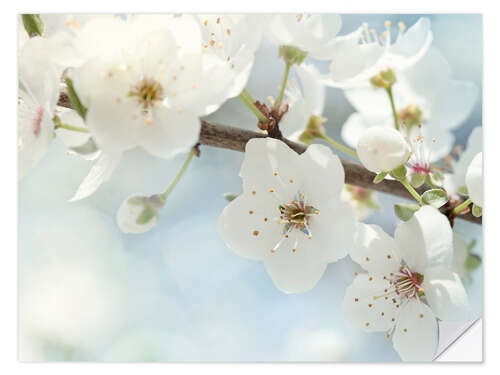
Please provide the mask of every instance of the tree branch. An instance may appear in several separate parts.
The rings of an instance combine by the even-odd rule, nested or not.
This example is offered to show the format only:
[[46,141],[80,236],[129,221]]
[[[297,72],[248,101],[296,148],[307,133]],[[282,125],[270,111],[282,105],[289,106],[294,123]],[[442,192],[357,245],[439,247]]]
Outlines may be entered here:
[[[220,125],[202,121],[199,143],[204,145],[244,152],[246,143],[253,138],[267,138],[266,134],[228,126]],[[345,183],[399,196],[408,199],[412,199],[411,195],[398,181],[392,180],[384,180],[376,185],[372,182],[376,174],[367,170],[361,165],[352,161],[340,158],[345,171]],[[284,139],[282,140],[299,154],[305,152],[306,147],[300,144]],[[483,219],[474,217],[470,212],[465,215],[461,215],[456,217],[475,223],[481,224]],[[421,195],[425,190],[419,189]]]
[[[202,120],[199,143],[203,145],[233,150],[235,151],[244,152],[246,144],[251,138],[267,138],[266,134],[256,132],[234,127],[215,124]],[[362,187],[402,197],[408,199],[412,199],[411,195],[400,183],[394,180],[385,180],[375,185],[373,181],[375,174],[367,170],[361,165],[352,161],[341,158],[340,159],[345,171],[345,183]],[[282,140],[299,154],[305,152],[306,147],[300,144],[284,139]],[[470,212],[464,215],[457,216],[457,218],[464,219],[473,223],[482,224],[482,218],[476,218]],[[71,108],[69,101],[66,94],[62,93],[59,100],[58,105]],[[420,195],[424,190],[418,189]]]

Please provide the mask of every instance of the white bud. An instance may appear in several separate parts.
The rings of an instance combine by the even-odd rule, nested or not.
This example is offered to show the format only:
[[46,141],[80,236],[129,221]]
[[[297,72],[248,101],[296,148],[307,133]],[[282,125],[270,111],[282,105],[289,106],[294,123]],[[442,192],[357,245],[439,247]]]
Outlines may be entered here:
[[383,172],[388,172],[403,164],[408,160],[410,153],[410,147],[399,131],[391,128],[379,127],[371,127],[363,133],[358,142],[357,149],[357,153],[363,165],[369,170],[376,173]]
[[469,165],[467,170],[465,179],[469,197],[476,206],[483,207],[483,179],[482,156],[482,152],[479,152],[474,158]]
[[119,227],[125,233],[132,233],[137,234],[147,232],[158,223],[158,210],[162,204],[161,198],[157,195],[150,196],[152,197],[142,196],[133,196],[129,197],[123,202],[118,211],[116,219]]

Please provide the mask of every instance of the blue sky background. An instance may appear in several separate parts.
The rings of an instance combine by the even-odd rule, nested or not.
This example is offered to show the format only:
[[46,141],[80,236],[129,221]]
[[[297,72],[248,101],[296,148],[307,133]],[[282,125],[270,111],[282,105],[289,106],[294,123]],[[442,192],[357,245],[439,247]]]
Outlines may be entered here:
[[[169,198],[157,226],[145,235],[122,234],[115,223],[115,214],[122,201],[132,193],[153,194],[164,190],[183,163],[184,155],[170,162],[155,158],[140,150],[128,152],[112,178],[92,197],[76,203],[67,202],[90,168],[89,162],[67,155],[61,141],[56,139],[46,157],[19,184],[19,311],[20,359],[26,360],[185,361],[275,361],[312,359],[358,361],[398,361],[398,357],[384,334],[365,334],[344,324],[341,308],[344,291],[358,267],[348,258],[328,266],[325,275],[312,291],[298,295],[286,295],[275,288],[261,263],[243,259],[226,247],[215,231],[217,218],[226,204],[223,192],[241,192],[241,182],[238,176],[243,154],[227,150],[201,147],[201,158],[194,160],[181,182]],[[482,88],[482,21],[480,15],[430,15],[435,44],[450,62],[456,79],[469,80]],[[282,76],[283,64],[277,57],[277,48],[265,42],[257,53],[256,64],[247,88],[254,97],[262,99],[276,94]],[[325,112],[328,134],[338,138],[341,126],[353,110],[340,90],[328,88]],[[209,118],[220,123],[254,129],[256,121],[242,103],[235,98]],[[413,24],[420,15],[343,15],[342,33],[351,32],[363,21],[381,31],[385,20]],[[366,222],[379,224],[391,235],[398,221],[391,210],[396,198],[379,194],[385,211],[372,215]],[[471,319],[482,315],[482,270],[477,270],[467,286],[471,295]],[[481,106],[483,100],[479,97],[473,113],[455,133],[458,144],[464,144],[472,128],[482,124]],[[477,253],[482,251],[481,227],[457,220],[456,230],[469,240],[478,238]],[[317,64],[324,73],[328,64]]]

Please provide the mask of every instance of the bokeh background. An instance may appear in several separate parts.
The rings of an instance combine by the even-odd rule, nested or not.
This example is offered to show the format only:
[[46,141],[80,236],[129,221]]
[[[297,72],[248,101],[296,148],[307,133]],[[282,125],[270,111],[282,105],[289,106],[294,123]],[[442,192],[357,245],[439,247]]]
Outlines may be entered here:
[[[262,264],[239,257],[223,244],[216,231],[217,218],[226,204],[223,192],[241,192],[241,182],[238,176],[243,154],[227,150],[201,147],[201,157],[194,161],[162,211],[159,224],[147,234],[135,235],[121,233],[115,222],[115,214],[122,201],[132,193],[154,194],[165,189],[183,162],[183,156],[169,162],[155,158],[140,150],[128,152],[114,175],[90,198],[74,203],[67,202],[90,168],[90,162],[66,154],[63,143],[56,138],[48,155],[19,183],[19,358],[24,361],[298,361],[311,360],[352,361],[399,361],[390,341],[382,334],[366,334],[350,327],[343,319],[341,305],[345,288],[350,284],[358,267],[348,258],[329,265],[324,276],[312,291],[298,295],[286,295],[274,287]],[[482,19],[480,15],[441,15],[431,15],[434,42],[451,64],[456,79],[472,81],[482,89]],[[283,72],[283,62],[277,58],[277,48],[264,41],[256,57],[256,63],[247,88],[253,96],[262,100],[270,95],[276,96]],[[324,115],[328,118],[327,129],[330,136],[339,138],[341,126],[353,110],[341,90],[328,88]],[[233,99],[208,118],[223,124],[255,129],[255,118],[238,99]],[[391,15],[345,14],[341,34],[352,31],[365,21],[378,30],[383,30],[385,20],[412,25],[421,15]],[[391,235],[397,223],[392,208],[397,199],[379,193],[384,210],[369,217],[366,222],[379,224]],[[471,301],[471,320],[482,315],[482,268],[478,268],[467,283]],[[461,128],[455,131],[457,143],[464,145],[473,127],[482,125],[482,98],[480,94],[473,112]],[[455,229],[467,240],[478,239],[475,252],[482,254],[481,227],[458,220]],[[328,64],[315,62],[322,72],[328,71]]]

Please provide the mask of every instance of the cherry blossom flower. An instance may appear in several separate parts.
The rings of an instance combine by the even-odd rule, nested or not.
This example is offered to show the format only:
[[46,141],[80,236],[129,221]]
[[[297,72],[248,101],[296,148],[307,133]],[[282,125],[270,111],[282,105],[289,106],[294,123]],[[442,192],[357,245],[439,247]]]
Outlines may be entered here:
[[343,189],[341,195],[341,199],[346,202],[350,204],[353,209],[356,219],[360,221],[365,219],[369,217],[372,213],[376,211],[380,211],[382,208],[378,201],[376,192],[372,190],[357,186],[351,185],[346,184]]
[[468,193],[469,197],[476,206],[483,207],[483,183],[482,152],[479,152],[473,159],[468,167],[465,179]]
[[251,140],[247,143],[245,157],[240,172],[243,182],[243,193],[235,199],[225,208],[218,221],[218,231],[225,243],[239,255],[263,262],[275,285],[285,293],[300,293],[310,290],[322,276],[328,263],[336,261],[346,255],[348,249],[353,243],[356,227],[352,211],[348,204],[340,200],[340,194],[344,184],[344,171],[339,159],[327,147],[320,145],[310,145],[303,155],[298,155],[283,142],[270,138]]
[[[396,81],[392,89],[399,125],[410,139],[420,136],[428,140],[433,140],[429,162],[434,162],[446,156],[452,149],[454,142],[454,137],[451,131],[461,125],[471,113],[477,97],[478,91],[477,87],[471,82],[454,80],[448,63],[436,48],[431,48],[425,56],[415,65],[404,70],[395,71]],[[385,90],[364,87],[344,90],[347,98],[357,111],[350,116],[344,125],[342,131],[342,136],[345,142],[353,147],[365,129],[374,126],[394,127],[394,119],[389,98]],[[420,124],[424,124],[421,130],[415,128]],[[423,146],[429,149],[430,142]]]
[[233,83],[228,87],[227,98],[231,98],[239,95],[246,85],[254,63],[255,57],[255,52],[260,45],[263,32],[263,20],[261,16],[253,15],[199,15],[198,18],[201,24],[202,40],[202,49],[208,54],[212,54],[221,59],[228,74],[232,76]]
[[18,109],[18,144],[19,178],[21,178],[40,161],[47,151],[54,135],[54,126],[52,119],[59,95],[59,79],[58,74],[51,61],[49,55],[50,51],[40,51],[38,47],[41,38],[32,38],[25,43],[19,53],[19,86]]
[[352,87],[369,87],[371,79],[383,71],[398,71],[411,67],[425,55],[429,48],[433,38],[429,18],[421,18],[407,30],[403,23],[399,22],[399,33],[393,44],[391,40],[391,21],[385,23],[386,29],[379,37],[375,29],[369,29],[368,24],[364,23],[360,29],[346,37],[343,41],[343,48],[333,56],[330,71],[330,76],[325,79],[325,83],[330,86],[347,88]]
[[287,97],[286,103],[289,108],[280,121],[280,129],[285,137],[294,141],[299,141],[299,138],[305,129],[312,116],[317,118],[321,118],[323,112],[325,99],[325,88],[321,81],[320,73],[314,65],[305,63],[295,68],[301,84],[302,90],[292,81],[285,92]]
[[432,206],[422,206],[409,221],[399,224],[395,232],[394,239],[388,235],[377,225],[360,224],[357,242],[350,253],[352,259],[361,265],[368,272],[359,274],[348,288],[342,305],[346,319],[355,327],[368,332],[386,332],[389,339],[392,335],[393,346],[403,361],[430,361],[435,354],[438,340],[438,330],[437,319],[446,320],[465,320],[468,309],[467,295],[458,275],[450,270],[453,251],[453,238],[448,219]]
[[373,127],[366,130],[359,139],[356,150],[362,164],[369,170],[376,173],[383,172],[389,172],[395,168],[407,162],[410,155],[410,147],[399,131],[391,128],[379,127]]

